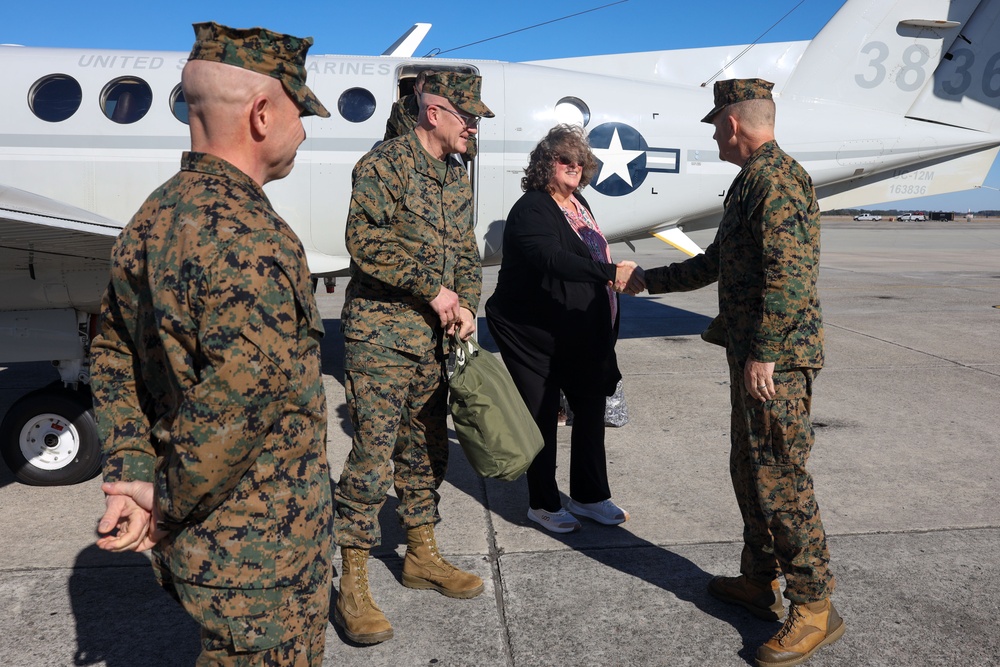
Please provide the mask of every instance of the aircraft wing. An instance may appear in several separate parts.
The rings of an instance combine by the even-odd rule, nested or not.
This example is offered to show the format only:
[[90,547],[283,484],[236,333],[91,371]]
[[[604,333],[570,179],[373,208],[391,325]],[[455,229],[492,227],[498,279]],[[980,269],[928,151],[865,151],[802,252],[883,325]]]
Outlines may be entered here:
[[[122,227],[121,223],[75,207],[22,190],[0,186],[0,313],[10,313],[72,308],[89,313],[98,313],[102,293],[107,284],[112,247]],[[28,360],[13,355],[11,341],[0,344],[7,360]]]
[[[87,211],[19,189],[0,186],[0,265],[2,274],[27,271],[31,277],[42,270],[70,271],[109,267],[111,248],[122,227],[121,223]],[[5,309],[0,296],[0,310]]]

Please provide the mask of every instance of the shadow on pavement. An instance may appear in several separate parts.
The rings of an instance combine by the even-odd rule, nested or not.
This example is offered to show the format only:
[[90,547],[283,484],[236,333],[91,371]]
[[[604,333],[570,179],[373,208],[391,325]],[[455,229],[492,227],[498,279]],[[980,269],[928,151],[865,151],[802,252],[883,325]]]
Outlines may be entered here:
[[[605,526],[585,520],[585,531],[563,535],[549,534],[569,548],[603,565],[651,584],[689,603],[699,610],[732,626],[740,635],[744,644],[738,655],[749,664],[753,664],[756,649],[774,634],[780,625],[755,619],[743,610],[722,603],[707,595],[707,585],[713,575],[679,554],[634,535],[623,526]],[[449,470],[445,480],[512,524],[527,525],[527,492],[523,478],[513,483],[481,479],[472,471],[455,439],[454,432],[450,432],[451,445]],[[702,333],[712,318],[638,297],[627,297],[622,300],[622,321],[620,338],[632,338],[695,335]],[[389,495],[378,517],[383,533],[382,545],[372,551],[372,557],[381,560],[397,579],[401,578],[402,560],[396,553],[397,546],[405,544],[405,535],[395,514],[398,501]],[[322,345],[324,374],[332,375],[343,385],[343,338],[339,332],[340,320],[324,320],[327,333]],[[496,352],[497,348],[489,332],[485,318],[477,320],[477,337],[483,348]],[[344,405],[338,396],[333,402],[340,405],[337,412],[341,428],[349,435],[353,433]],[[333,624],[342,640],[350,644],[339,627]],[[331,462],[333,476],[339,476],[336,462]],[[335,585],[331,605],[337,601]],[[739,564],[734,562],[733,571],[726,574],[734,574]]]
[[[707,591],[708,582],[716,574],[738,574],[738,558],[732,565],[732,570],[724,573],[709,573],[690,560],[669,549],[650,542],[630,532],[627,523],[617,526],[605,526],[584,518],[582,531],[565,534],[545,533],[568,548],[612,569],[655,586],[692,605],[701,612],[731,625],[740,635],[744,647],[737,654],[749,664],[753,664],[757,648],[771,637],[780,627],[779,623],[759,620],[740,608],[723,603],[711,597]],[[451,431],[451,462],[446,481],[473,498],[485,498],[486,508],[511,524],[522,526],[533,525],[527,518],[527,486],[523,476],[514,482],[481,479],[472,470]],[[568,499],[563,493],[563,505]]]
[[338,319],[324,319],[323,324],[325,332],[320,344],[321,354],[321,372],[326,375],[333,376],[342,387],[344,383],[344,338],[340,330],[342,320]]
[[158,586],[148,559],[136,553],[109,554],[92,545],[78,554],[69,583],[69,594],[76,625],[77,649],[72,659],[60,664],[85,665],[101,664],[110,667],[134,667],[138,665],[155,665],[165,667],[193,665],[200,651],[198,626],[179,605]]

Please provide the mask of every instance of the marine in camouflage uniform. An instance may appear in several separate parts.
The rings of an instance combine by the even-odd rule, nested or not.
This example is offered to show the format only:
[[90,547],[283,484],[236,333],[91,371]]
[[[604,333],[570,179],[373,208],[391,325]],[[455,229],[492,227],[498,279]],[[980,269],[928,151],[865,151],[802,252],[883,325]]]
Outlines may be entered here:
[[[346,230],[346,245],[352,257],[351,276],[345,295],[341,326],[346,339],[347,400],[356,434],[337,492],[337,543],[346,547],[371,548],[381,543],[377,516],[390,483],[389,459],[395,461],[395,483],[400,494],[399,517],[405,527],[438,522],[437,491],[447,465],[446,403],[447,387],[442,373],[444,332],[430,303],[443,287],[458,293],[459,305],[474,314],[478,310],[481,288],[481,263],[475,236],[471,190],[465,172],[451,154],[439,161],[427,152],[414,131],[380,145],[361,159],[353,171],[353,190]],[[457,75],[438,74],[431,79],[447,82],[464,80]],[[377,367],[383,369],[383,386],[373,385]]]
[[[121,234],[113,250],[111,278],[102,306],[102,331],[92,344],[95,410],[105,453],[104,481],[151,481],[161,536],[153,548],[154,569],[161,584],[202,626],[202,653],[197,664],[242,664],[321,665],[323,656],[331,581],[332,501],[326,453],[326,404],[320,369],[321,319],[315,303],[303,248],[295,233],[274,211],[260,184],[221,157],[193,151],[183,153],[180,172],[152,193]],[[259,29],[236,30],[210,23],[195,25],[197,40],[190,59],[225,63],[277,78],[302,113],[329,115],[305,85],[304,58],[312,42]]]
[[[390,484],[389,458],[395,462],[395,481],[399,494],[398,515],[403,526],[411,527],[439,521],[436,490],[444,477],[448,451],[446,427],[447,387],[442,374],[443,329],[429,303],[443,286],[457,293],[461,307],[477,312],[481,288],[481,264],[474,232],[472,194],[464,171],[452,155],[442,171],[412,132],[378,146],[359,161],[353,172],[353,189],[345,241],[352,258],[351,279],[346,288],[342,319],[344,337],[347,402],[355,432],[354,443],[337,490],[337,540],[339,545],[369,549],[381,543],[377,516]],[[386,376],[377,385],[372,383],[380,367]]]
[[[336,490],[335,539],[342,548],[347,576],[342,576],[336,617],[352,640],[371,644],[393,636],[388,622],[367,595],[365,562],[369,550],[382,542],[377,515],[393,482],[399,499],[398,516],[411,541],[419,528],[429,531],[438,520],[438,489],[444,477],[448,459],[446,383],[443,370],[445,329],[431,302],[446,289],[457,295],[458,309],[464,309],[472,332],[481,292],[481,263],[475,236],[471,191],[466,172],[453,155],[464,142],[457,138],[468,129],[445,107],[432,111],[437,125],[429,126],[423,116],[416,130],[380,144],[360,160],[353,171],[353,189],[346,230],[346,246],[352,257],[350,281],[346,290],[341,324],[345,339],[345,389],[349,414],[354,431],[353,445]],[[469,115],[493,116],[479,99],[480,77],[440,72],[429,77],[423,91]],[[482,591],[481,579],[462,573],[470,580],[455,591],[448,582],[432,587],[451,597],[470,597]],[[427,141],[446,135],[440,156],[431,154]],[[410,548],[404,566],[404,584],[409,585],[410,555]]]
[[[795,607],[827,600],[835,587],[824,530],[806,463],[815,439],[810,416],[813,380],[823,364],[823,325],[817,287],[820,257],[820,214],[811,179],[797,162],[781,150],[773,138],[773,105],[766,142],[750,142],[745,152],[734,159],[733,148],[725,143],[729,118],[718,116],[728,105],[753,100],[771,100],[771,83],[755,79],[719,81],[716,85],[716,107],[703,121],[715,124],[722,157],[743,167],[726,193],[723,218],[713,243],[701,254],[680,263],[645,271],[645,281],[650,294],[693,290],[718,281],[720,316],[712,329],[723,328],[731,381],[731,476],[744,524],[743,578],[717,578],[710,590],[724,579],[742,591],[748,581],[768,593],[780,574],[785,574],[785,595]],[[724,593],[718,597],[746,606],[763,617],[784,615],[779,597],[768,608]],[[748,364],[775,364],[769,380],[756,379],[748,388]],[[772,664],[767,656],[759,664]]]
[[400,98],[392,105],[383,140],[387,141],[410,132],[416,126],[419,114],[419,103],[417,93],[411,93]]

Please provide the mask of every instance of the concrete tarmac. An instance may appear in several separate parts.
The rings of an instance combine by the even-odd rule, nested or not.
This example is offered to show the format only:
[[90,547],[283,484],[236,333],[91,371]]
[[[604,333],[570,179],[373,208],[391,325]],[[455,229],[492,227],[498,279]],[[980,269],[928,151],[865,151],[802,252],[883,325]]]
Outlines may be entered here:
[[[820,291],[826,324],[827,363],[815,386],[813,415],[818,439],[810,463],[838,584],[833,600],[848,626],[842,640],[821,650],[808,664],[817,666],[992,665],[1000,663],[1000,455],[1000,222],[857,223],[824,218]],[[352,645],[330,624],[324,665],[376,667],[438,665],[469,667],[751,665],[756,648],[780,627],[708,597],[705,586],[713,574],[738,574],[742,529],[728,474],[728,378],[723,351],[698,337],[718,308],[714,285],[693,293],[623,298],[623,326],[618,348],[630,420],[624,427],[607,430],[607,455],[614,500],[631,512],[630,522],[609,528],[583,518],[583,530],[566,536],[546,533],[528,521],[525,479],[509,483],[477,478],[456,442],[443,489],[437,541],[449,560],[484,577],[486,592],[473,600],[451,600],[434,592],[405,589],[400,582],[405,540],[395,518],[396,500],[390,496],[382,512],[383,542],[370,564],[372,590],[396,630],[393,640],[370,648]],[[94,528],[103,506],[98,479],[61,489],[23,486],[0,463],[0,664],[6,667],[191,665],[199,650],[196,625],[156,587],[145,556],[105,554],[94,547]],[[335,480],[351,445],[344,401],[339,314],[345,278],[335,294],[318,297],[328,331],[324,344],[324,371],[330,410],[329,455]],[[46,364],[16,364],[0,370],[0,415],[22,394],[57,377]],[[647,268],[683,259],[679,253],[654,240],[613,248],[616,259],[633,258]],[[567,493],[569,428],[560,429],[560,481]],[[485,270],[484,296],[492,293],[497,269]],[[492,347],[484,319],[480,319],[481,342]],[[704,246],[712,240],[712,231],[692,235]]]

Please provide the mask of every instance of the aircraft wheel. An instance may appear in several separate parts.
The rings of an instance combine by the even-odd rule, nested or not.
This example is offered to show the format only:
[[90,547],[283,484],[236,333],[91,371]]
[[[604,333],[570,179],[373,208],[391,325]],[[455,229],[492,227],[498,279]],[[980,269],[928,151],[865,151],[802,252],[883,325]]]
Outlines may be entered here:
[[17,479],[24,484],[39,486],[53,486],[73,484],[91,479],[99,472],[101,465],[101,450],[95,419],[88,395],[60,388],[47,388],[27,394],[12,405],[0,426],[0,452]]

